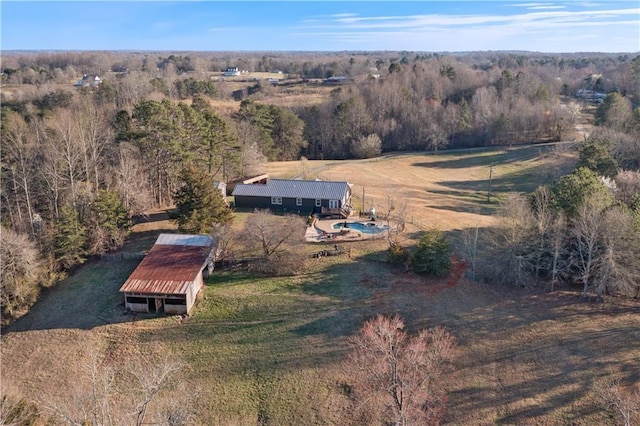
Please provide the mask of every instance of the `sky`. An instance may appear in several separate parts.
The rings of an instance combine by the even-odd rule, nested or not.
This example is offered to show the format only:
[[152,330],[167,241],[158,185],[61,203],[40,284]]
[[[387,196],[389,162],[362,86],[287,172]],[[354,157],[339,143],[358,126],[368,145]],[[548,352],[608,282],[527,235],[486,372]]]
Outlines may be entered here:
[[178,51],[407,51],[442,52],[491,51],[580,52],[640,52],[640,1],[524,1],[516,0],[486,1],[375,1],[135,1],[22,1],[0,0],[1,22],[1,50],[93,50]]

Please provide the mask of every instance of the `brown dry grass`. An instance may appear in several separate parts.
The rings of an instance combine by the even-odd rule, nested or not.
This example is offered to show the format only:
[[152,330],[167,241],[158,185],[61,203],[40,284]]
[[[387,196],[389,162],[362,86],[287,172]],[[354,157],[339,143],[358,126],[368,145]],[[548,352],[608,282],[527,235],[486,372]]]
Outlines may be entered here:
[[[509,191],[531,191],[541,184],[548,183],[571,168],[575,155],[571,150],[557,149],[563,144],[551,144],[508,148],[492,148],[435,154],[423,153],[392,154],[369,160],[272,162],[267,165],[270,176],[285,178],[302,177],[304,169],[306,179],[320,178],[324,180],[347,181],[353,185],[354,207],[359,210],[363,209],[362,201],[364,192],[364,212],[373,207],[381,214],[388,210],[389,199],[397,209],[404,202],[408,206],[406,220],[422,227],[436,227],[446,230],[491,226],[496,222],[493,215],[501,198]],[[492,198],[487,202],[490,173],[492,174]]]

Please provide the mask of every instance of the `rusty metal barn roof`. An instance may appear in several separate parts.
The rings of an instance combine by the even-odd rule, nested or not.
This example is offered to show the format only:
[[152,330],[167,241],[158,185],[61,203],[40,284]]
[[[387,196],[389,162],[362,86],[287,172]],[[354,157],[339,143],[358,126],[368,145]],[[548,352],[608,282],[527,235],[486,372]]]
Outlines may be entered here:
[[349,190],[350,186],[347,182],[323,181],[271,179],[267,184],[239,184],[235,186],[232,195],[237,196],[279,197],[315,199],[334,199],[338,200],[342,199]]
[[[164,294],[186,294],[189,286],[195,279],[206,263],[213,249],[213,240],[208,236],[171,234],[161,234],[156,242],[149,252],[119,290],[122,292]],[[201,245],[207,238],[209,243],[205,245]]]

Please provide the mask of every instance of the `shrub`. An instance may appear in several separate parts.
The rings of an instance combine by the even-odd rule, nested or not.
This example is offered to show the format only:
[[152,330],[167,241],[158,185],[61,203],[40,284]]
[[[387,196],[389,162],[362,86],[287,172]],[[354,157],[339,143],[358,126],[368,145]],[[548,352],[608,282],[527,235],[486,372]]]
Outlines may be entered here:
[[443,276],[449,271],[451,265],[450,252],[450,248],[441,231],[435,228],[426,231],[417,245],[417,249],[412,260],[412,266],[415,273],[428,275]]
[[391,243],[387,253],[387,259],[390,264],[396,267],[401,267],[407,269],[411,262],[411,255],[409,251],[404,247],[396,243],[392,242]]

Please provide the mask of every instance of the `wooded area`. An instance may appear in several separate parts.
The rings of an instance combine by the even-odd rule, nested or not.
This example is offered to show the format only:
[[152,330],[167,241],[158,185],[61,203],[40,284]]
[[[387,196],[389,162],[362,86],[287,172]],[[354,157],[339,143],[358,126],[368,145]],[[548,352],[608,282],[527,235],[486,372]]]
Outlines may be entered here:
[[[637,175],[640,164],[638,137],[640,133],[640,57],[594,54],[544,55],[488,52],[453,55],[402,52],[302,54],[136,53],[115,52],[27,53],[9,52],[2,57],[2,226],[24,236],[24,249],[42,252],[41,262],[12,266],[14,271],[29,270],[27,275],[3,275],[46,285],[88,258],[118,248],[125,239],[133,217],[152,208],[170,206],[190,167],[204,171],[212,181],[228,182],[263,172],[266,160],[366,158],[393,151],[433,151],[452,148],[559,141],[572,133],[583,108],[597,108],[595,123],[604,130],[593,134],[589,146],[618,165],[600,172],[604,165],[587,163],[592,156],[585,155],[585,166],[627,185],[626,199],[622,200],[630,211],[637,211]],[[284,77],[278,87],[258,78],[224,79],[220,73],[230,65],[252,72],[282,72]],[[7,290],[16,287],[3,279],[3,314],[8,315],[31,300]],[[277,105],[278,96],[309,93],[321,96],[289,107]],[[609,93],[601,104],[592,105],[573,96],[580,89]],[[91,87],[73,87],[83,75],[100,75],[101,84]],[[344,75],[340,83],[321,80]],[[3,231],[3,239],[14,235]]]

